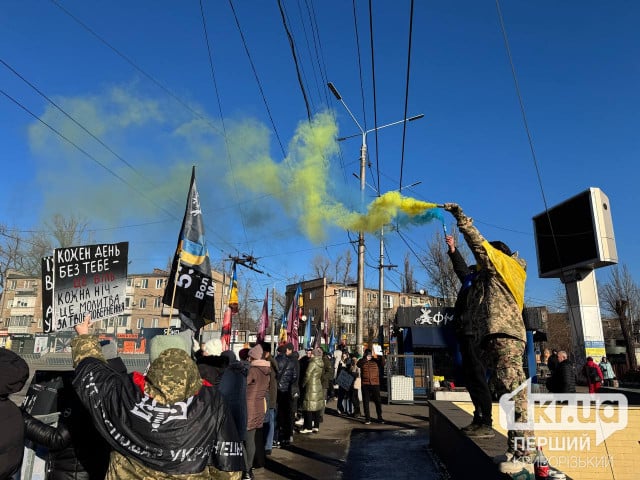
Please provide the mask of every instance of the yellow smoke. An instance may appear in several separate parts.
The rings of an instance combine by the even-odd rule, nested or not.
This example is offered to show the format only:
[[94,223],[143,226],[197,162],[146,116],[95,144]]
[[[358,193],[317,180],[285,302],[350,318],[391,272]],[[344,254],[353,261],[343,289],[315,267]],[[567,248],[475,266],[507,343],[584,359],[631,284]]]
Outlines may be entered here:
[[282,162],[277,163],[267,156],[259,156],[243,163],[242,169],[236,169],[234,173],[235,182],[257,193],[268,193],[277,199],[283,207],[287,215],[296,219],[299,227],[311,241],[318,242],[324,240],[327,227],[335,226],[348,230],[374,232],[393,219],[401,212],[411,217],[437,205],[403,196],[397,192],[389,192],[379,197],[370,204],[364,214],[350,210],[331,196],[333,183],[329,174],[329,158],[339,152],[336,140],[337,126],[331,114],[324,112],[316,115],[311,122],[300,123],[289,145],[289,153]]
[[423,213],[426,209],[436,208],[438,204],[417,200],[410,197],[402,196],[398,191],[390,191],[377,198],[369,204],[366,214],[352,213],[347,217],[339,220],[338,225],[349,230],[371,232],[375,232],[395,218],[401,212],[410,217]]

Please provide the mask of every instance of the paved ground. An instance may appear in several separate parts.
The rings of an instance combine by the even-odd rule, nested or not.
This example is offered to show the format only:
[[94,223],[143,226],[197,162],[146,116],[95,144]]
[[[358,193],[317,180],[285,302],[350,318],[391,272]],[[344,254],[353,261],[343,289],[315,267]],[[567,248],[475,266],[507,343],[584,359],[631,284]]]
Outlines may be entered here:
[[285,449],[274,449],[264,468],[255,470],[255,480],[274,479],[293,479],[304,480],[319,479],[371,480],[392,478],[397,480],[418,478],[432,480],[448,478],[446,473],[432,456],[428,446],[428,407],[424,404],[383,404],[383,413],[385,424],[364,425],[364,420],[336,415],[334,401],[328,404],[320,431],[315,434],[295,434],[293,444]]

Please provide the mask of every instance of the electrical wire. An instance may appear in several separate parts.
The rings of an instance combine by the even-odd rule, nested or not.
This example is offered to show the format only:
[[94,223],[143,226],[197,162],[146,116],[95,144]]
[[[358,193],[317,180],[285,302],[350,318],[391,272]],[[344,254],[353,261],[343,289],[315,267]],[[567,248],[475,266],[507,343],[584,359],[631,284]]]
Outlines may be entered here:
[[304,101],[309,122],[311,122],[312,114],[306,90],[302,80],[301,69],[295,47],[295,43],[287,22],[283,6],[281,0],[278,0],[278,5],[281,16],[283,26],[288,39],[291,52],[297,75],[298,84],[300,88]]
[[410,81],[411,63],[412,41],[414,10],[414,0],[411,0],[409,30],[409,34],[407,60],[406,80],[405,91],[405,97],[403,131],[401,147],[401,158],[400,171],[399,192],[403,191],[402,190],[403,172],[404,164],[407,123],[408,110],[409,88]]
[[[225,146],[225,151],[231,177],[231,180],[236,198],[234,199],[238,202],[239,196],[238,186],[235,178],[235,174],[231,158],[228,138],[221,100],[216,78],[211,45],[209,39],[205,15],[202,0],[200,0],[200,7],[203,30],[205,37],[205,41],[207,48],[210,71],[216,99],[221,121]],[[240,203],[237,203],[242,228],[245,239],[248,243],[248,238],[244,212]]]
[[286,157],[286,153],[274,120],[262,86],[262,83],[259,77],[251,55],[241,26],[235,9],[233,5],[233,0],[229,0],[229,4],[246,54],[247,56],[264,104],[274,132],[282,153],[283,157]]
[[119,180],[153,205],[175,219],[181,220],[174,214],[158,204],[146,195],[146,194],[92,155],[70,139],[61,132],[38,116],[24,105],[4,91],[5,90],[0,89],[0,93],[11,101],[35,119],[86,156],[113,176]]

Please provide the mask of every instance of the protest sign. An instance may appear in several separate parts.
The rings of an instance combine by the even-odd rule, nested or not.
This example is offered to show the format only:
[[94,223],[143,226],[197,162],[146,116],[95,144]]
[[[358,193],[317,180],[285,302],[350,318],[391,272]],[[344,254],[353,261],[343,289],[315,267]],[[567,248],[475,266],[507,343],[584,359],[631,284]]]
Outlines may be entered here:
[[53,265],[54,273],[52,331],[70,328],[82,322],[85,315],[90,314],[92,322],[123,314],[125,310],[128,243],[123,242],[115,244],[101,244],[55,249]]

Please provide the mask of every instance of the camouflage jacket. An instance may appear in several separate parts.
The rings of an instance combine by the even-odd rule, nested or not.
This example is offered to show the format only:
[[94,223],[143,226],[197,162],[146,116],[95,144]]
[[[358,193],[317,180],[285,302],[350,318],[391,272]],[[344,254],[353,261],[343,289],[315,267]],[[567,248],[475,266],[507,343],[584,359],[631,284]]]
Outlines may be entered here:
[[[476,260],[478,273],[467,293],[465,315],[469,315],[473,326],[473,331],[477,339],[481,342],[491,335],[507,335],[526,342],[526,335],[522,312],[521,297],[524,291],[526,262],[514,255],[510,257],[490,245],[473,224],[473,220],[465,215],[460,209],[456,212],[452,212],[456,218],[458,227]],[[517,275],[508,278],[496,268],[496,257],[503,263],[508,263],[510,268],[516,271]]]
[[211,463],[221,471],[243,471],[243,448],[234,422],[222,397],[211,387],[203,386],[197,367],[185,351],[178,349],[167,349],[152,363],[146,376],[135,371],[130,378],[114,372],[103,360],[97,336],[81,335],[72,341],[72,352],[75,368],[74,387],[84,405],[91,414],[96,427],[113,449],[106,479],[179,479],[192,480],[207,478],[207,464]]

